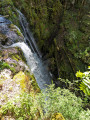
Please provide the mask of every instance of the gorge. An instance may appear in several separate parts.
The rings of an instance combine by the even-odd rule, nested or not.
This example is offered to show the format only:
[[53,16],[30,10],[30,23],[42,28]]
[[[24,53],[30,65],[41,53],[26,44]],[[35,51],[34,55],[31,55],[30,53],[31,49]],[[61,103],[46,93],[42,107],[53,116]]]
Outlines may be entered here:
[[0,119],[3,120],[65,120],[90,120],[90,38],[89,34],[90,16],[90,9],[89,0],[55,0],[57,1],[51,0],[0,0]]

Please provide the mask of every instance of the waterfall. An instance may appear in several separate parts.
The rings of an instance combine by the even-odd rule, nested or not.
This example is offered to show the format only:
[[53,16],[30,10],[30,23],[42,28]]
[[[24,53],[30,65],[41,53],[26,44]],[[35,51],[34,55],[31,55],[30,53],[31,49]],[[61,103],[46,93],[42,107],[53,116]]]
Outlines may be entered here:
[[36,53],[33,53],[29,47],[23,42],[17,42],[19,43],[15,43],[10,47],[16,47],[16,46],[21,48],[23,52],[26,59],[28,65],[31,71],[34,75],[39,87],[40,87],[41,90],[47,88],[47,85],[51,84],[51,79],[48,69],[47,65],[43,63],[43,61],[38,57]]
[[[41,88],[39,89],[44,89],[48,86],[47,85],[51,84],[51,78],[50,73],[47,66],[42,60],[42,58],[41,60],[42,56],[37,46],[34,38],[32,33],[31,32],[29,28],[28,23],[24,15],[18,10],[17,10],[19,14],[19,18],[23,33],[23,36],[24,34],[26,44],[23,42],[14,43],[12,46],[12,47],[16,47],[16,46],[21,48],[23,52],[26,59],[28,65],[31,71],[34,75],[39,87]],[[27,44],[29,45],[26,45]]]
[[38,53],[36,54],[40,57],[42,57],[42,56],[37,46],[34,38],[32,33],[29,28],[28,23],[24,15],[18,10],[17,11],[19,14],[19,18],[20,24],[22,28],[23,33],[25,38],[26,44],[27,42],[30,47],[33,53]]

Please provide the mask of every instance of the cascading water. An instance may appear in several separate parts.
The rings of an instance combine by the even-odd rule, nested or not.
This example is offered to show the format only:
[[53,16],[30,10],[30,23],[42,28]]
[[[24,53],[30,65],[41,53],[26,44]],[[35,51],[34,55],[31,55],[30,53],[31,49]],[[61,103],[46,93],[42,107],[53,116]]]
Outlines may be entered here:
[[19,42],[14,44],[13,43],[12,47],[16,47],[16,46],[21,48],[27,61],[28,66],[30,67],[31,71],[34,75],[38,84],[40,88],[40,89],[44,89],[48,86],[45,85],[48,84],[46,85],[51,84],[51,79],[48,69],[47,71],[47,67],[38,56],[34,53],[32,53],[31,49],[23,42]]
[[16,47],[16,46],[21,48],[27,61],[28,66],[30,67],[31,71],[34,75],[37,82],[40,88],[40,89],[44,89],[48,86],[47,85],[51,84],[51,78],[49,70],[48,72],[48,68],[47,66],[41,59],[41,54],[39,50],[38,49],[33,36],[30,30],[29,29],[28,24],[25,17],[24,16],[20,11],[18,11],[19,15],[20,23],[22,27],[23,32],[25,39],[26,44],[28,42],[30,46],[30,48],[23,42],[19,42],[12,45],[12,47]]
[[37,46],[34,38],[32,33],[29,28],[28,23],[24,15],[18,10],[17,11],[19,14],[19,18],[22,29],[25,39],[26,42],[30,47],[33,53],[38,53],[36,54],[40,57],[42,57],[40,52]]

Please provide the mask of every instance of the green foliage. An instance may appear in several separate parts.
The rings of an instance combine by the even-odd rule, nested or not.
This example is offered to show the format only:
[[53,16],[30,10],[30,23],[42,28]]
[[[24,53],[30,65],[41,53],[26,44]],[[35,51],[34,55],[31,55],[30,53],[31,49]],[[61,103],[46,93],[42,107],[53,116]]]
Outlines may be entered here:
[[79,71],[76,73],[76,77],[83,78],[81,77],[85,76],[85,74]]
[[10,66],[6,63],[1,61],[0,62],[0,70],[5,69],[5,68],[9,69]]
[[19,27],[20,27],[18,16],[18,14],[15,7],[14,6],[13,1],[11,0],[1,0],[0,3],[0,14],[3,15],[8,15],[8,19],[13,22],[13,23]]
[[3,0],[3,2],[0,2],[0,7],[8,5],[13,6],[13,4],[12,0]]
[[77,77],[81,78],[82,82],[80,84],[80,90],[82,90],[85,94],[86,96],[90,96],[90,71],[87,71],[83,73],[79,71],[76,73],[76,77]]
[[86,25],[85,26],[84,21],[87,21],[88,17],[85,18],[85,16],[88,16],[85,14],[82,20],[78,21],[78,16],[76,12],[69,10],[71,11],[67,10],[64,12],[64,17],[63,21],[61,25],[63,24],[65,26],[67,33],[66,37],[65,35],[66,42],[66,46],[69,51],[77,58],[78,58],[82,59],[85,63],[89,63],[90,59],[89,58],[89,54],[90,50],[88,42],[89,38],[89,33],[88,28],[89,30],[88,25]]
[[9,69],[14,73],[16,72],[14,67],[11,67],[8,63],[0,61],[0,70],[2,70],[6,68]]
[[[14,117],[18,120],[20,119],[25,120],[25,119],[32,120],[46,120],[46,119],[51,117],[54,113],[62,113],[63,117],[64,115],[65,120],[89,120],[90,118],[90,110],[85,111],[82,107],[82,100],[79,98],[78,98],[73,94],[66,89],[59,89],[61,88],[54,89],[54,85],[50,85],[48,89],[47,89],[43,92],[39,93],[35,96],[31,93],[32,94],[22,93],[20,97],[16,98],[15,102],[12,101],[8,103],[4,106],[3,105],[1,113],[4,114],[5,112],[5,114],[9,112],[13,113]],[[14,106],[13,102],[14,103],[16,104]]]

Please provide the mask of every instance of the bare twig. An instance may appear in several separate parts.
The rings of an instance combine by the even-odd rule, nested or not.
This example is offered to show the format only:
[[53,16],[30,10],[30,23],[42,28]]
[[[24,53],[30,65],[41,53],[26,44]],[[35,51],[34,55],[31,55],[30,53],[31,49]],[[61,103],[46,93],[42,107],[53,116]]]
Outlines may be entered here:
[[5,17],[5,18],[10,16],[8,15],[4,15],[6,16],[0,16],[1,17]]

